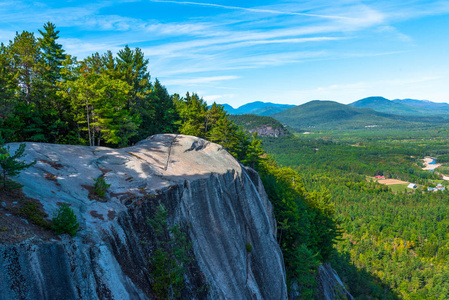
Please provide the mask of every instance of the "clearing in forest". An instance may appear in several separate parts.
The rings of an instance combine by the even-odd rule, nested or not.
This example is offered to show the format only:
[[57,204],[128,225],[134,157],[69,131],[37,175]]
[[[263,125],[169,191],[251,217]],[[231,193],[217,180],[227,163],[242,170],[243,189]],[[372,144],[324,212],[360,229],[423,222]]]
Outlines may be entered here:
[[435,159],[431,157],[425,157],[423,160],[424,165],[426,165],[421,169],[426,170],[433,170],[441,166],[441,164],[438,164],[434,163]]
[[387,185],[404,184],[409,184],[409,182],[399,180],[395,179],[381,179],[377,181],[379,182],[378,183]]

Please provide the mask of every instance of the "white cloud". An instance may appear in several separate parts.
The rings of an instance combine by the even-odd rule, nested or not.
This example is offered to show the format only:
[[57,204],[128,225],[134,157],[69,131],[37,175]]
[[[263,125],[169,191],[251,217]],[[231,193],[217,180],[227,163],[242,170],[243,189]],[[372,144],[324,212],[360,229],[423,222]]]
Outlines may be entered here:
[[182,1],[160,0],[150,0],[151,2],[168,3],[172,3],[184,5],[190,5],[205,6],[235,10],[239,10],[256,13],[271,14],[279,15],[300,16],[304,16],[321,18],[332,19],[349,19],[346,17],[342,16],[326,15],[306,13],[296,12],[282,11],[270,9],[256,8],[251,8],[232,6],[209,3],[197,2]]
[[207,95],[202,98],[208,103],[211,104],[214,102],[216,102],[223,103],[232,99],[237,95],[233,94],[223,94],[221,95]]

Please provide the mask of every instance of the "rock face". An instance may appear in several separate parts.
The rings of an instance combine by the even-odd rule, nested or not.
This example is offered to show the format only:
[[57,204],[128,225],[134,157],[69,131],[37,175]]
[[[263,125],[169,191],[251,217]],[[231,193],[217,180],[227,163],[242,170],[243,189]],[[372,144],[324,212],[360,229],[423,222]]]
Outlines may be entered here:
[[332,269],[331,265],[327,263],[319,266],[318,269],[318,275],[317,279],[318,285],[318,298],[326,300],[341,299],[347,299],[351,300],[354,299],[350,293],[346,289],[343,283],[336,272]]
[[260,126],[254,129],[250,129],[248,130],[250,133],[257,132],[258,137],[259,136],[276,137],[282,136],[287,134],[286,130],[283,128],[282,127],[276,128],[273,127],[268,125],[262,125],[264,126]]
[[[25,161],[38,161],[34,166],[22,172],[16,180],[24,185],[23,192],[29,197],[39,200],[47,214],[52,216],[62,202],[68,203],[75,213],[80,224],[78,235],[74,238],[65,235],[54,239],[45,238],[37,235],[18,243],[0,245],[0,299],[155,299],[151,286],[152,277],[149,259],[155,250],[156,242],[153,230],[146,220],[153,217],[157,206],[162,203],[168,208],[168,224],[179,224],[193,245],[189,253],[191,260],[185,275],[186,284],[181,296],[186,299],[287,299],[287,292],[282,253],[275,239],[276,225],[271,205],[256,172],[242,166],[220,146],[195,137],[178,135],[155,135],[129,148],[119,149],[34,143],[27,143]],[[110,187],[104,199],[95,199],[92,192],[95,179],[103,175]],[[11,151],[15,151],[19,144],[10,144]],[[247,244],[251,244],[252,251],[247,251]]]

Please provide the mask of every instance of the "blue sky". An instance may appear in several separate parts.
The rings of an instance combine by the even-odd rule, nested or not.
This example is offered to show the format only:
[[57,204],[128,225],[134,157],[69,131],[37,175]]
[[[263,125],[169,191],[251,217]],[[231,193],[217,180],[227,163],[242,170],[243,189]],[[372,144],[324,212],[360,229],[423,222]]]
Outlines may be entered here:
[[141,48],[150,60],[149,69],[153,79],[157,78],[173,93],[196,92],[209,102],[228,103],[235,107],[254,101],[300,104],[316,99],[325,99],[349,103],[368,96],[379,95],[390,99],[403,98],[425,99],[437,102],[449,102],[449,1],[382,1],[323,0],[305,1],[229,1],[218,0],[205,2],[160,0],[134,1],[130,0],[94,2],[90,1],[0,1],[0,41],[6,43],[14,37],[16,31],[26,30],[36,32],[47,20],[55,23],[60,32],[60,40],[67,52],[81,59],[95,52],[103,53],[107,50],[118,51],[126,45]]

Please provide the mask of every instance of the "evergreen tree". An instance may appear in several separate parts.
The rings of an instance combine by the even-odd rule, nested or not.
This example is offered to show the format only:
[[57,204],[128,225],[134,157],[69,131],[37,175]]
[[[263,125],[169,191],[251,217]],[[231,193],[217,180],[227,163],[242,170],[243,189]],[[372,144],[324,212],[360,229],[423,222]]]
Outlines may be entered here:
[[15,176],[19,174],[23,170],[30,167],[36,163],[35,161],[28,164],[22,161],[18,160],[24,156],[24,152],[27,144],[20,144],[18,149],[15,151],[14,155],[10,155],[10,151],[9,146],[5,147],[3,138],[0,135],[0,164],[2,184],[2,190],[13,189],[22,187],[21,185],[8,180],[8,177]]
[[206,138],[205,125],[205,115],[207,110],[207,106],[206,102],[194,93],[191,96],[187,91],[186,98],[182,98],[176,99],[175,105],[181,120],[177,123],[181,125],[179,129],[180,133],[183,134]]
[[165,87],[162,85],[158,79],[156,79],[153,85],[152,95],[153,99],[154,111],[154,117],[151,119],[153,124],[149,126],[155,129],[151,134],[160,133],[171,133],[176,131],[175,121],[179,119],[172,98]]
[[[218,119],[212,128],[208,133],[209,139],[212,141],[217,143],[221,145],[232,155],[237,158],[240,149],[239,144],[240,146],[240,140],[238,139],[242,137],[238,135],[238,127],[232,122],[231,122],[225,115]],[[244,140],[248,137],[243,136]]]
[[114,79],[107,75],[101,73],[101,57],[95,54],[79,64],[79,67],[73,70],[72,80],[68,80],[62,84],[64,89],[62,93],[70,102],[75,113],[75,120],[78,124],[81,137],[81,132],[87,132],[87,141],[90,146],[99,145],[102,140],[108,144],[123,146],[127,144],[130,137],[136,134],[136,130],[140,120],[138,116],[132,116],[126,108],[128,97],[129,85],[125,82],[120,80]]
[[137,109],[140,103],[149,93],[151,88],[150,75],[147,69],[148,63],[148,59],[145,59],[142,51],[138,48],[131,50],[127,44],[126,47],[118,52],[116,61],[120,79],[126,82],[131,88],[129,92],[130,95],[128,105],[128,109]]
[[262,142],[257,136],[257,132],[252,133],[252,139],[250,144],[249,144],[246,152],[246,156],[243,160],[242,163],[250,166],[255,169],[258,169],[258,167],[261,161],[264,154],[263,145],[262,147]]
[[40,75],[41,75],[39,67],[42,62],[42,57],[38,43],[33,33],[23,31],[21,34],[17,33],[13,41],[9,41],[8,52],[11,58],[12,72],[16,74],[17,82],[19,88],[17,94],[18,101],[15,110],[16,140],[46,141],[44,124],[42,120],[41,109],[41,102],[46,93],[42,89]]
[[131,50],[127,44],[124,49],[120,50],[117,54],[116,63],[116,74],[114,78],[119,79],[126,82],[130,87],[128,94],[127,110],[130,111],[132,118],[138,118],[142,121],[139,127],[138,132],[132,140],[133,143],[145,138],[152,134],[157,133],[154,127],[154,123],[153,119],[155,115],[154,108],[154,103],[151,94],[150,95],[152,87],[150,80],[150,75],[147,69],[148,63],[148,59],[145,59],[143,52],[138,48]]
[[50,83],[54,83],[61,78],[60,70],[61,70],[63,61],[67,58],[61,44],[56,43],[59,38],[59,31],[56,31],[56,26],[52,23],[48,22],[43,26],[45,31],[39,30],[39,33],[43,36],[37,39],[42,53],[42,58],[44,66],[44,70],[41,75],[44,79],[46,81]]
[[10,57],[6,47],[1,42],[0,47],[0,134],[2,134],[9,140],[13,140],[14,136],[14,127],[15,127],[13,123],[14,111],[16,104],[15,94],[18,89],[17,78],[15,74],[12,69],[12,65]]
[[33,80],[38,79],[37,67],[42,58],[37,41],[33,34],[24,30],[21,34],[17,33],[13,41],[10,41],[9,49],[8,50],[11,57],[12,67],[12,71],[17,74],[18,83],[21,88],[21,100],[29,104],[30,104],[37,99],[32,99],[33,93]]
[[39,30],[41,36],[38,40],[38,44],[42,55],[42,60],[39,66],[39,83],[41,92],[40,96],[41,100],[38,108],[46,130],[47,139],[56,143],[66,135],[68,130],[67,124],[71,121],[67,113],[70,109],[69,102],[58,94],[59,86],[57,83],[62,79],[61,71],[63,67],[63,64],[66,59],[62,45],[57,43],[59,36],[59,32],[54,24],[49,22],[43,25],[45,31]]

